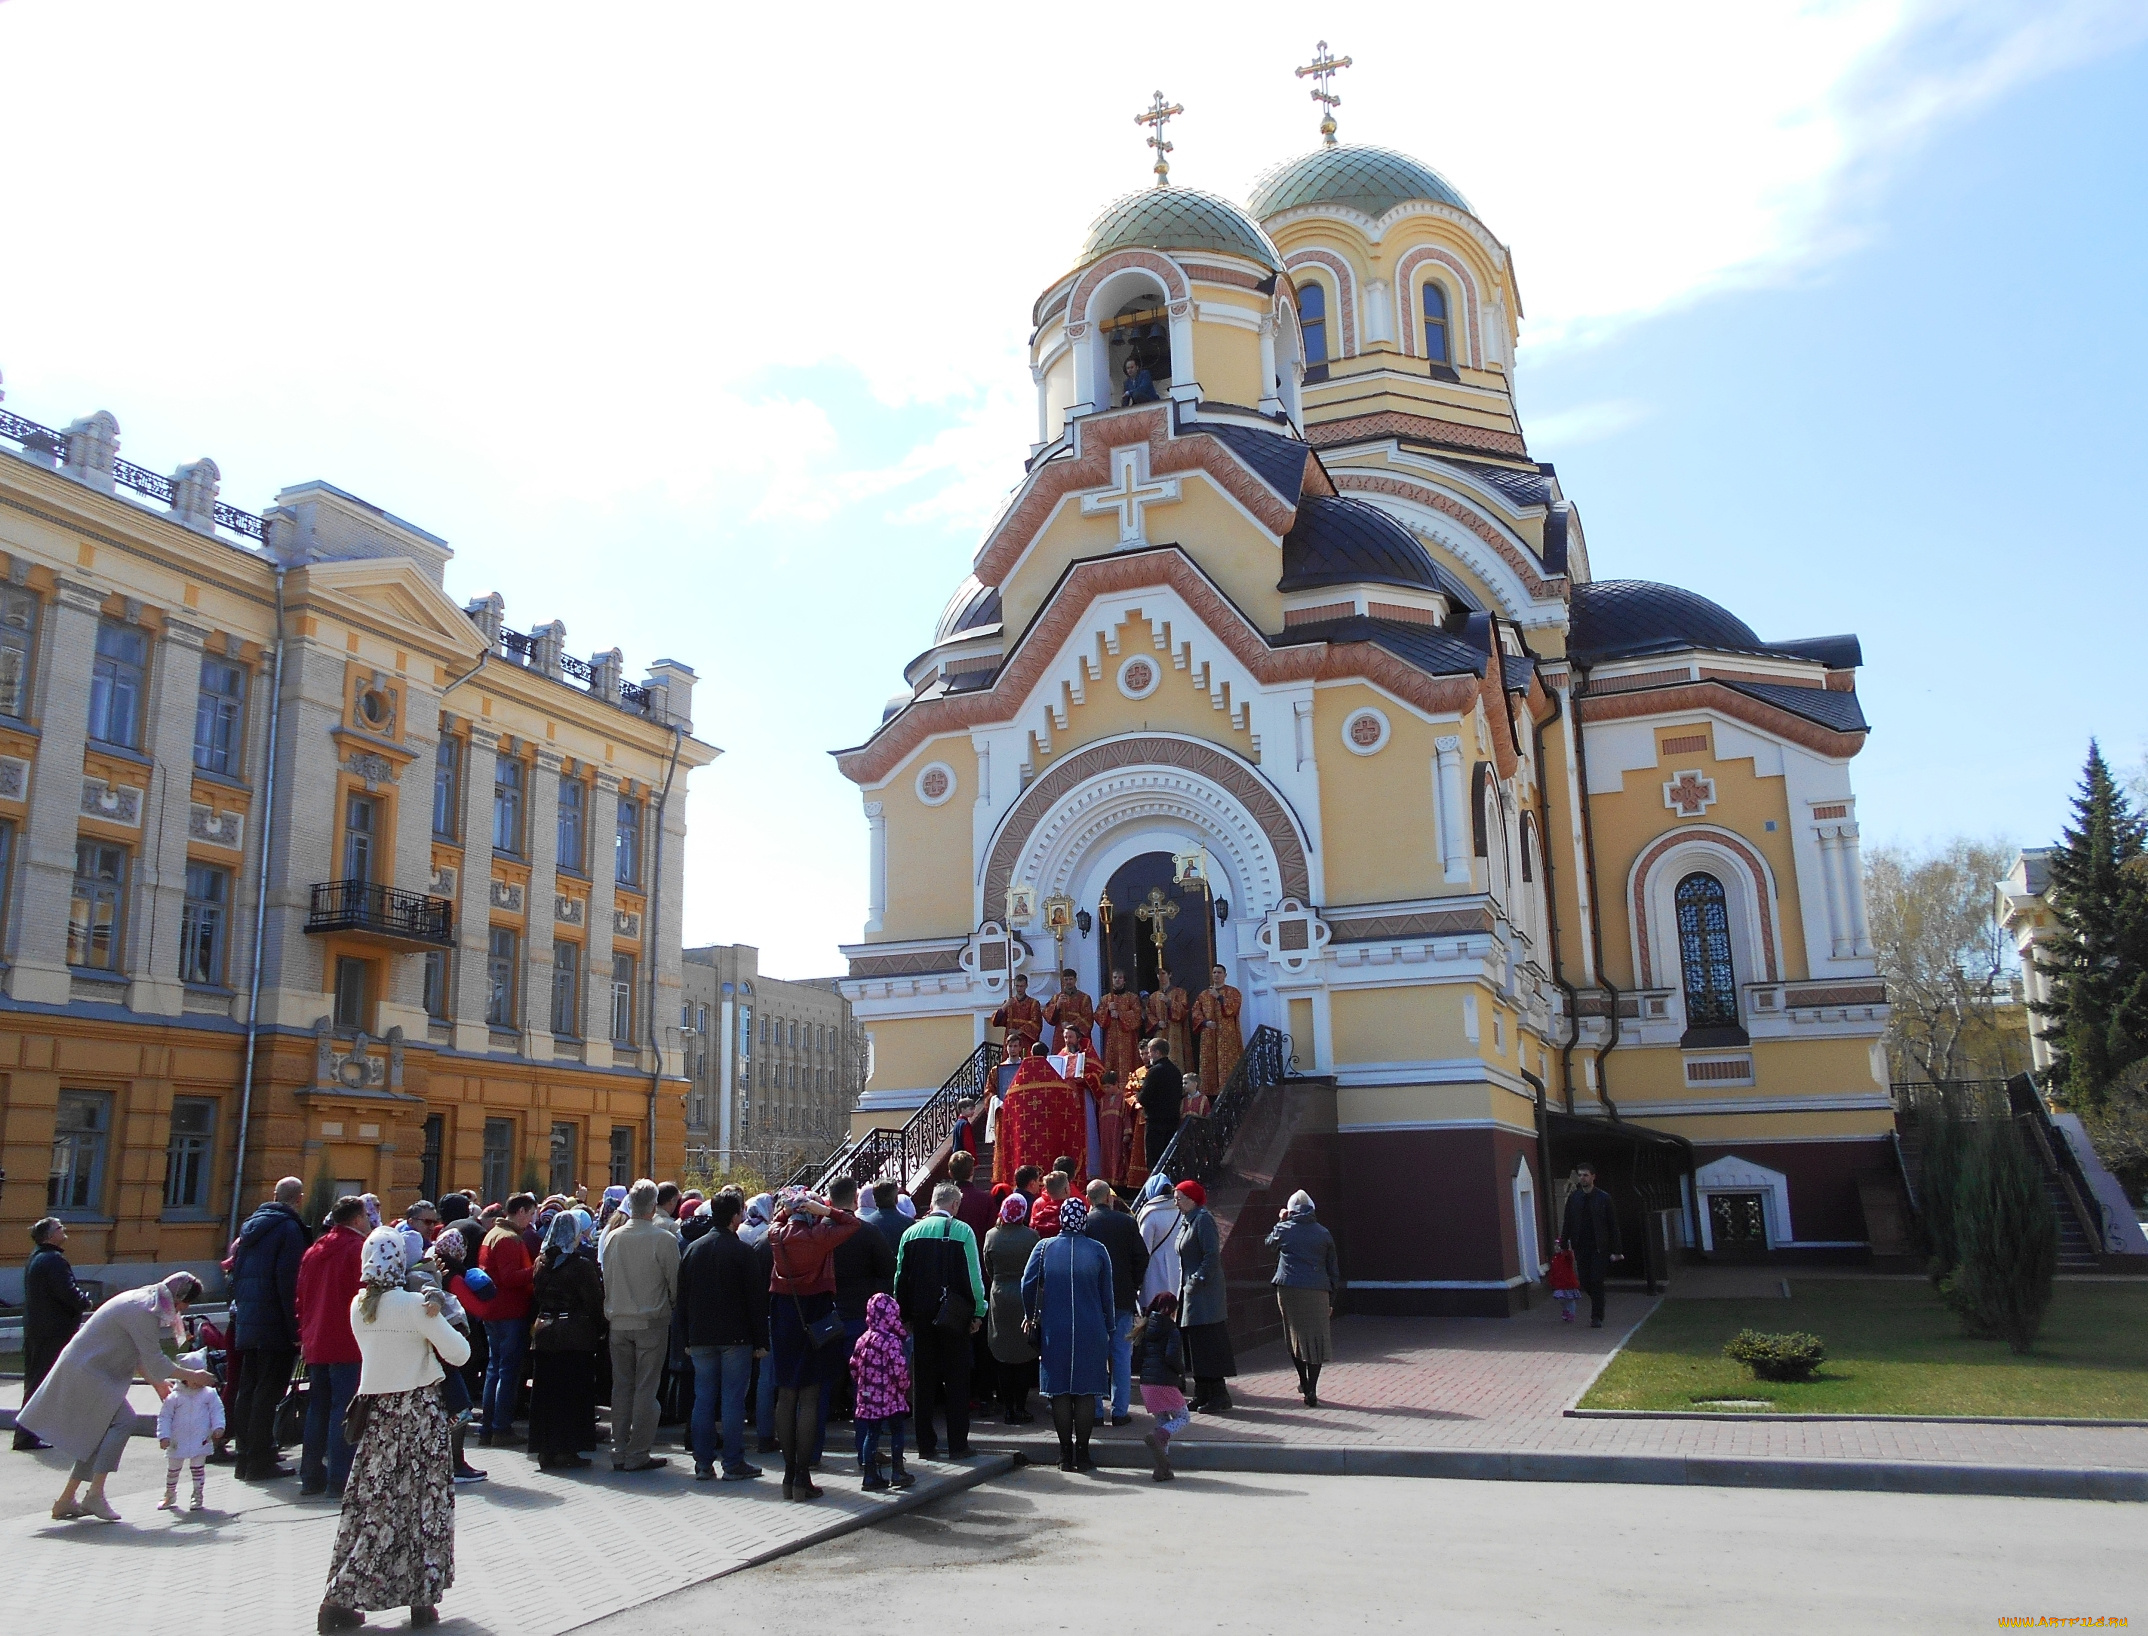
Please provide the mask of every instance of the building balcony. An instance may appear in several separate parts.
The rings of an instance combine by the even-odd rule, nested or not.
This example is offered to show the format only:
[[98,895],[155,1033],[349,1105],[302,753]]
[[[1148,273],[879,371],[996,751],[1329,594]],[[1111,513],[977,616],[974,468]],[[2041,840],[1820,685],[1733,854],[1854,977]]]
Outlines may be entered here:
[[447,899],[397,889],[361,879],[316,883],[311,890],[311,908],[304,930],[309,934],[334,933],[397,950],[445,948],[453,945],[452,903]]

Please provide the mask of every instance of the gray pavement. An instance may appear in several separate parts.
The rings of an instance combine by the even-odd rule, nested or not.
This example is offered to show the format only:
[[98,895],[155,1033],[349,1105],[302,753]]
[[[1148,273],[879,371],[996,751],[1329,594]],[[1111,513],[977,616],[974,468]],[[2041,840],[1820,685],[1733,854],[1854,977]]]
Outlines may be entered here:
[[587,1636],[702,1636],[710,1630],[989,1628],[1023,1631],[1292,1633],[1358,1629],[1496,1633],[1944,1632],[1993,1631],[2003,1615],[2148,1616],[2139,1507],[2083,1501],[1469,1483],[1404,1479],[1186,1475],[1165,1486],[1119,1471],[1083,1478],[1032,1468],[856,1534],[697,1587],[593,1626]]

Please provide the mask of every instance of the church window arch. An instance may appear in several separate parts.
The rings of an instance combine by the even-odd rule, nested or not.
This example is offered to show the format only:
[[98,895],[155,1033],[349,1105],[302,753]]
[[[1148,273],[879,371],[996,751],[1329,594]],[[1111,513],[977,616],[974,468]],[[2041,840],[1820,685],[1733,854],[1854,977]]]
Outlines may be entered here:
[[1298,292],[1298,313],[1305,361],[1309,378],[1316,368],[1324,375],[1330,352],[1328,336],[1328,315],[1329,305],[1327,292],[1321,281],[1309,279],[1300,284]]
[[1688,1029],[1738,1027],[1735,963],[1727,894],[1721,881],[1712,873],[1696,870],[1679,879],[1674,892],[1677,937]]
[[1444,285],[1437,279],[1427,278],[1422,287],[1423,344],[1425,357],[1435,366],[1451,366],[1453,361],[1450,334],[1450,301]]
[[1161,289],[1137,293],[1118,303],[1115,315],[1100,321],[1099,330],[1108,362],[1110,401],[1113,405],[1153,401],[1167,394],[1174,374],[1170,318]]

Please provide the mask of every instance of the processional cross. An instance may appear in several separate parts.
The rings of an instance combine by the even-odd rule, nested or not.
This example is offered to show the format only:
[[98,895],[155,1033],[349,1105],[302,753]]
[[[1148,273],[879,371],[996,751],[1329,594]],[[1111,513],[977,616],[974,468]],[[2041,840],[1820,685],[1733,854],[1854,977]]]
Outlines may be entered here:
[[1163,969],[1168,923],[1180,913],[1180,904],[1167,900],[1160,887],[1151,887],[1144,903],[1135,910],[1136,918],[1149,924],[1151,939],[1157,954],[1159,972]]
[[1353,65],[1350,56],[1335,58],[1330,52],[1327,41],[1318,41],[1314,61],[1309,65],[1297,68],[1294,73],[1300,78],[1314,77],[1318,85],[1311,92],[1312,99],[1324,106],[1320,129],[1324,145],[1337,146],[1337,126],[1333,113],[1342,100],[1332,92],[1333,75],[1339,70]]
[[1169,161],[1167,155],[1175,149],[1173,144],[1164,139],[1164,127],[1171,118],[1183,114],[1184,106],[1176,104],[1166,105],[1162,91],[1156,90],[1150,109],[1135,116],[1136,124],[1153,127],[1146,144],[1157,151],[1157,158],[1153,168],[1158,188],[1168,186]]

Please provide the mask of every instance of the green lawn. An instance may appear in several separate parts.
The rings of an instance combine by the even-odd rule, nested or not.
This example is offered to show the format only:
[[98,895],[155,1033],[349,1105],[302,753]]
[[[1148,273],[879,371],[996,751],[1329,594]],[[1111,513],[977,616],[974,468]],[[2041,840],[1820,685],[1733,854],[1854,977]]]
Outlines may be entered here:
[[[1801,1279],[1790,1277],[1791,1300],[1665,1300],[1582,1399],[1581,1408],[1668,1410],[1708,1408],[1708,1398],[1765,1399],[1779,1412],[2148,1419],[2148,1286],[2060,1283],[2034,1352],[2016,1357],[2002,1342],[1970,1340],[1926,1282],[1847,1279]],[[1815,1381],[1791,1384],[1759,1382],[1720,1354],[1724,1343],[1746,1326],[1766,1332],[1805,1330],[1823,1339],[1828,1356]]]

